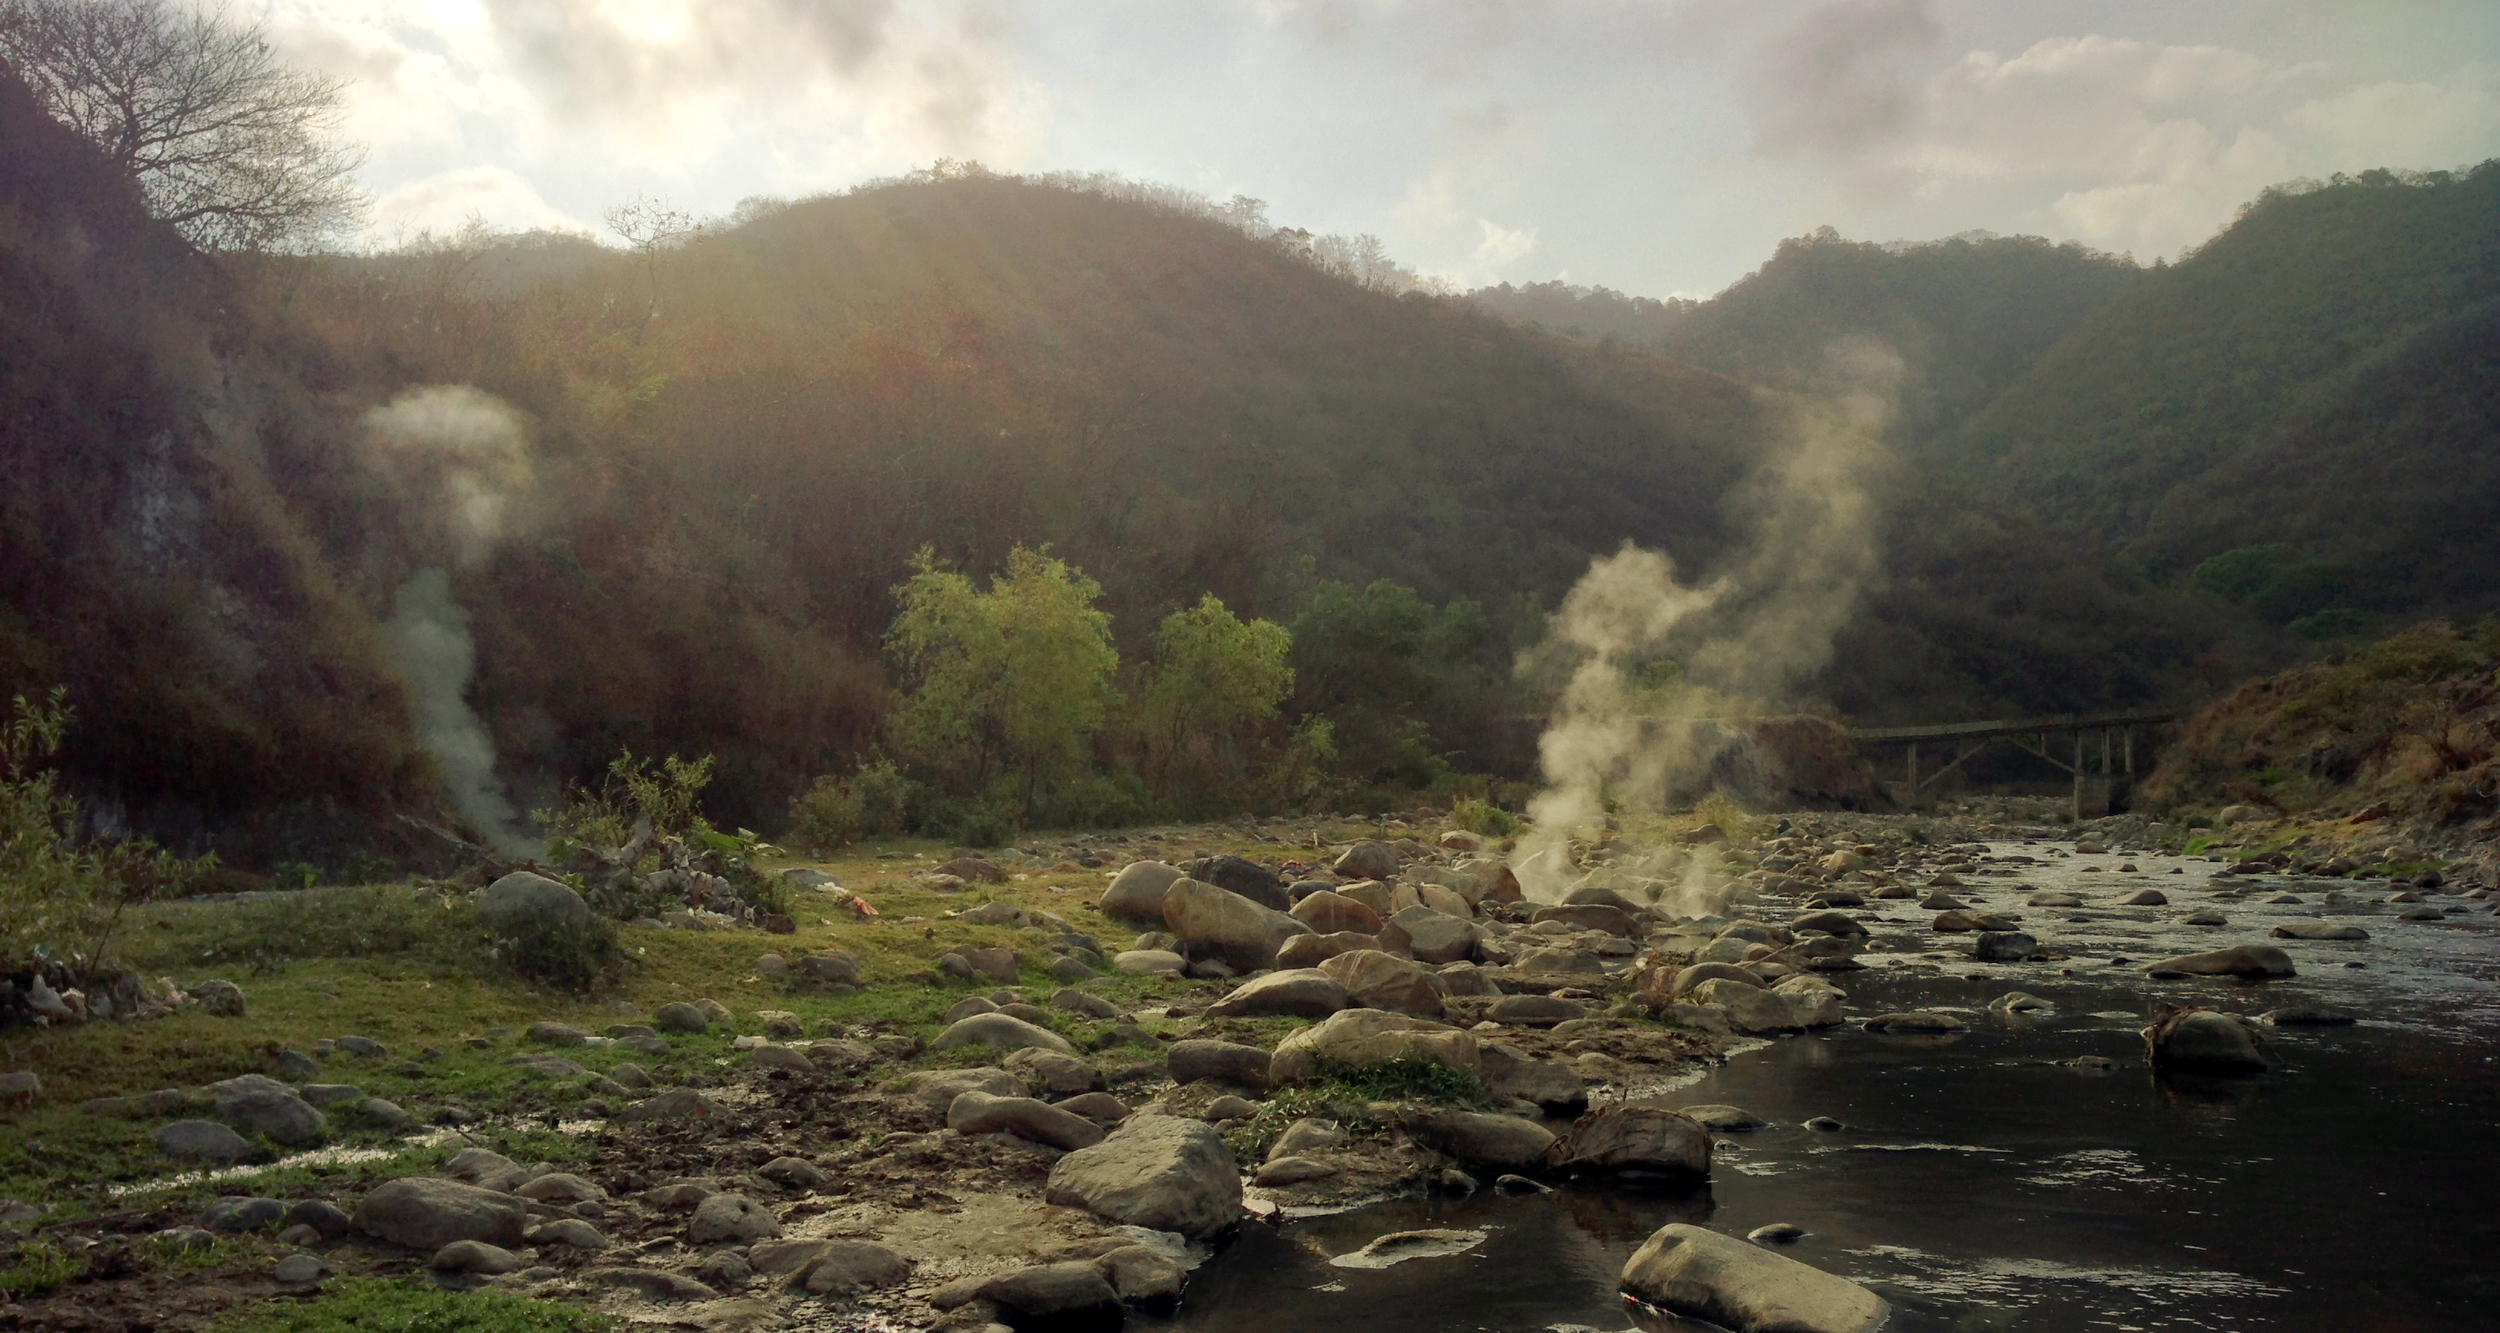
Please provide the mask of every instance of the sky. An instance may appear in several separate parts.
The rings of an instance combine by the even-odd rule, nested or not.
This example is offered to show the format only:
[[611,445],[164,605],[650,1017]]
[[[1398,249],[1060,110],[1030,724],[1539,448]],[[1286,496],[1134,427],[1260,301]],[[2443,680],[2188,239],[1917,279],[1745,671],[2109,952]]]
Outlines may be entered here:
[[2165,0],[978,0],[237,0],[233,13],[261,19],[281,59],[349,79],[346,132],[366,145],[372,244],[466,223],[603,231],[606,210],[639,197],[711,217],[752,196],[806,197],[954,159],[1015,172],[1096,171],[1266,202],[1276,224],[1381,237],[1400,263],[1464,287],[1558,279],[1649,296],[1713,294],[1761,264],[1781,240],[1829,225],[1853,240],[1923,240],[1972,231],[2046,236],[2152,261],[2204,243],[2268,184],[2382,167],[2436,171],[2500,156],[2500,7],[2487,0]]

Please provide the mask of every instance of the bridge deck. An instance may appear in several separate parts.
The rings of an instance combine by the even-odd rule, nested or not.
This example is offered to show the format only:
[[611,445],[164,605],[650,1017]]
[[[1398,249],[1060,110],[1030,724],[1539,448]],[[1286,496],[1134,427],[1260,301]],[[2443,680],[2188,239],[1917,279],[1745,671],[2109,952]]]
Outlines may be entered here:
[[1884,728],[1855,728],[1851,735],[1860,742],[1914,742],[1932,740],[1975,740],[2006,736],[2070,732],[2166,723],[2176,719],[2172,712],[2145,713],[2066,714],[2020,719]]

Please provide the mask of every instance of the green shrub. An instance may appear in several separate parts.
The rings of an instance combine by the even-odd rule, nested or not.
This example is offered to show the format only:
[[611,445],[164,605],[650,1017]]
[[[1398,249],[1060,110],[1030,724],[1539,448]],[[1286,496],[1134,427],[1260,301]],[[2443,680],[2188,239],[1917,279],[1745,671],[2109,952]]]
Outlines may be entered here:
[[580,995],[621,974],[627,960],[612,920],[595,914],[585,924],[548,917],[527,918],[517,928],[491,931],[484,938],[486,956],[523,978]]
[[80,807],[75,799],[58,792],[58,775],[50,765],[75,717],[64,688],[55,688],[42,705],[15,695],[11,719],[0,730],[0,963],[19,963],[41,953],[65,962],[81,977],[105,967],[115,932],[127,908],[160,898],[181,896],[190,883],[214,869],[213,856],[185,861],[143,840],[86,840],[79,837]]
[[1512,836],[1522,827],[1520,821],[1508,812],[1488,802],[1474,799],[1462,799],[1454,805],[1451,818],[1459,827],[1486,837],[1501,838]]
[[880,758],[860,764],[851,776],[817,776],[807,792],[792,800],[789,841],[822,855],[870,838],[892,838],[912,831],[912,810],[921,798],[921,786],[905,775],[890,759]]

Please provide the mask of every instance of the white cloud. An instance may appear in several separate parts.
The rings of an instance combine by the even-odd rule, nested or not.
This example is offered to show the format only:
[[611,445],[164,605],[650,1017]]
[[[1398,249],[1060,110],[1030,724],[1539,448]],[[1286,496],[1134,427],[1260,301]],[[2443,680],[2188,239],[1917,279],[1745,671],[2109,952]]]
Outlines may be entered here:
[[1516,229],[1504,228],[1487,219],[1477,219],[1484,238],[1473,255],[1477,265],[1487,270],[1499,270],[1527,257],[1537,249],[1537,236],[1535,227]]
[[2322,63],[2283,64],[2217,45],[2173,45],[2089,35],[2042,40],[2013,56],[1973,50],[1928,77],[1896,137],[1856,153],[1849,164],[1858,188],[1932,199],[1982,190],[2002,209],[2010,198],[2031,200],[2016,227],[2044,228],[2111,250],[2167,255],[2203,241],[2262,189],[2285,180],[2381,166],[2419,168],[2455,165],[2500,150],[2500,107],[2486,78],[2470,73],[2451,83],[2348,83]]

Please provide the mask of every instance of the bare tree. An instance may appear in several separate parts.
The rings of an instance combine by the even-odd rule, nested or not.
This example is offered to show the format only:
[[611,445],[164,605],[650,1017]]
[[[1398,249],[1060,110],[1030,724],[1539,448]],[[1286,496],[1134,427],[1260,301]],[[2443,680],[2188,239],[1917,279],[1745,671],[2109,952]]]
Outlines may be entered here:
[[232,26],[224,9],[176,9],[165,0],[0,0],[0,59],[15,69],[54,116],[83,134],[139,179],[151,210],[202,248],[300,248],[339,236],[354,224],[365,202],[353,179],[363,150],[337,140],[345,81],[285,67],[276,61],[259,22]]

